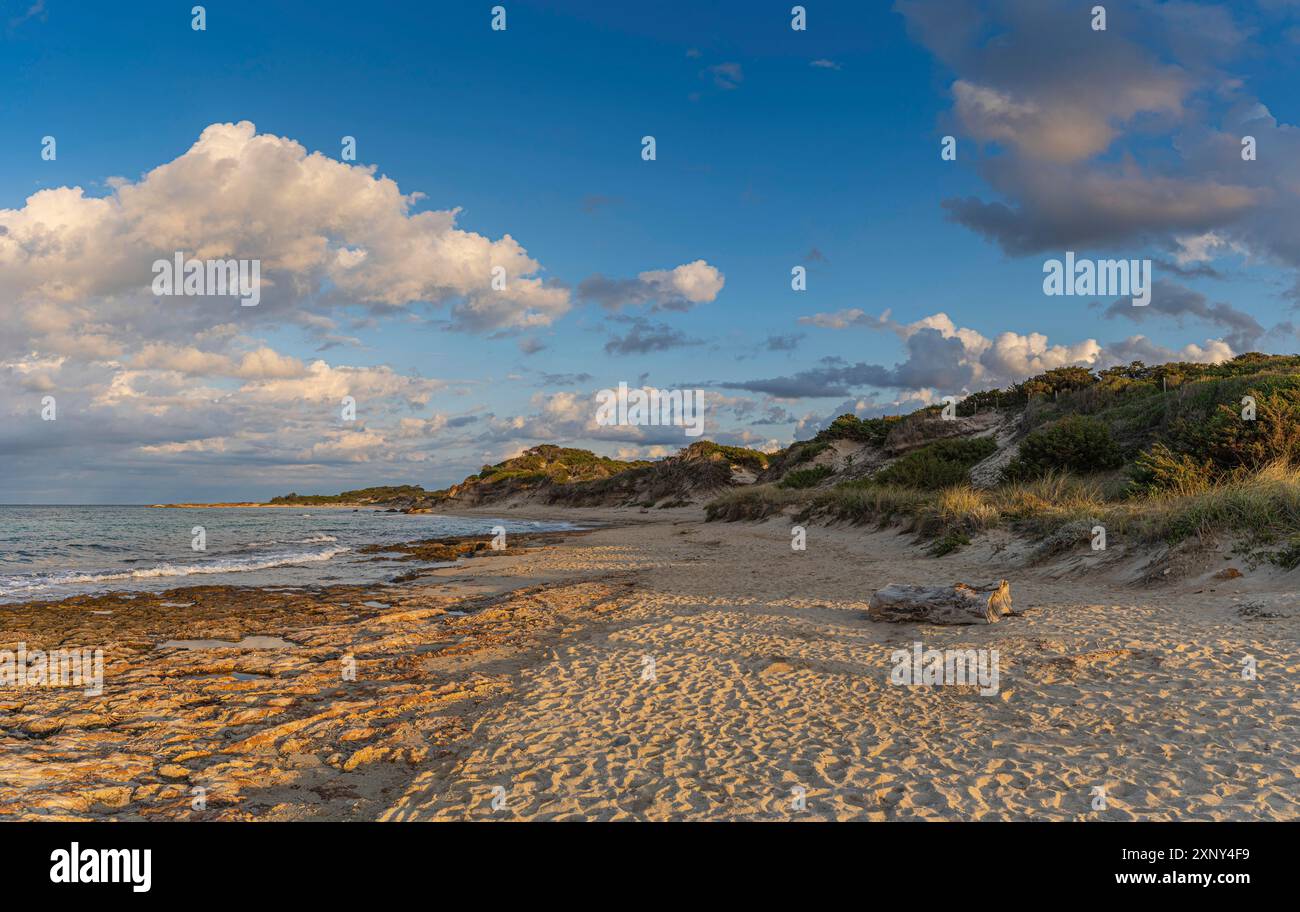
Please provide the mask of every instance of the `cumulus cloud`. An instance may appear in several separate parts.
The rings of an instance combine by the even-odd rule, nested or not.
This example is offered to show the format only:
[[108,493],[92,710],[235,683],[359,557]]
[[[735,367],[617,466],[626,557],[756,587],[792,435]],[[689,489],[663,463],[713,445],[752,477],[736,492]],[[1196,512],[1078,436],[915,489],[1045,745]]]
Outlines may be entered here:
[[910,33],[925,45],[957,76],[952,85],[955,113],[966,132],[978,140],[1006,145],[1023,157],[1061,163],[1077,161],[1104,151],[1123,128],[1140,115],[1177,121],[1196,82],[1186,68],[1160,58],[1148,45],[1151,31],[1163,37],[1187,33],[1180,23],[1148,16],[1146,10],[1125,9],[1126,16],[1112,16],[1102,40],[1088,26],[1087,11],[1076,4],[1059,2],[990,4],[967,0],[899,0],[894,7],[904,15]]
[[174,371],[191,376],[219,376],[249,379],[280,379],[304,376],[306,369],[299,359],[279,353],[266,346],[244,353],[241,358],[210,351],[204,351],[192,346],[178,346],[165,343],[147,343],[132,360],[131,368],[144,370],[151,369]]
[[[82,187],[55,187],[32,194],[18,207],[0,209],[0,381],[0,447],[32,496],[65,500],[67,493],[37,491],[37,480],[56,473],[107,486],[115,503],[126,489],[218,479],[228,487],[244,479],[255,492],[277,477],[296,487],[303,464],[335,466],[378,460],[394,464],[423,461],[439,439],[478,419],[426,417],[424,411],[446,384],[379,364],[349,365],[319,358],[309,361],[262,340],[265,333],[295,327],[322,349],[361,343],[350,333],[392,317],[426,322],[426,311],[441,310],[450,329],[514,333],[551,324],[570,309],[570,291],[543,276],[541,267],[509,233],[495,239],[459,227],[459,209],[421,210],[421,194],[404,192],[372,168],[340,162],[244,123],[211,124],[188,150],[134,179],[110,178],[105,195],[90,195]],[[233,297],[153,295],[153,261],[170,260],[178,250],[195,259],[259,259],[263,289],[259,306],[242,308]],[[58,421],[39,421],[41,396],[56,397]],[[356,423],[340,420],[345,395],[356,400]],[[200,462],[213,470],[185,480],[175,473]],[[73,496],[95,497],[88,486]],[[527,337],[520,350],[538,350]]]
[[1178,248],[1173,255],[1177,266],[1185,268],[1210,261],[1226,252],[1247,253],[1242,246],[1227,239],[1215,232],[1211,231],[1199,235],[1177,236],[1173,239]]
[[[519,440],[525,443],[565,441],[622,442],[644,446],[659,445],[682,447],[693,441],[684,434],[684,427],[670,425],[648,426],[614,425],[597,425],[596,420],[598,407],[597,390],[539,393],[532,395],[527,413],[505,417],[493,416],[475,440],[484,444],[497,444]],[[706,427],[716,427],[715,416],[710,415],[710,407],[706,398],[705,419]]]
[[[851,363],[836,357],[823,358],[819,365],[788,375],[741,381],[714,381],[712,386],[762,393],[781,399],[847,397],[869,388],[903,391],[902,397],[927,403],[931,394],[963,393],[1015,383],[1027,377],[1065,366],[1103,367],[1135,360],[1128,355],[1143,349],[1145,361],[1158,350],[1142,336],[1108,347],[1091,338],[1071,343],[1053,343],[1043,333],[1003,331],[990,339],[974,329],[957,326],[947,314],[936,313],[906,325],[890,319],[888,312],[876,318],[857,309],[805,318],[810,324],[831,328],[858,326],[889,330],[901,339],[906,357],[892,367],[864,362]],[[1233,356],[1232,344],[1217,338],[1202,345],[1189,345],[1180,351],[1163,350],[1166,360],[1220,361]]]
[[[272,319],[289,307],[326,311],[347,302],[382,311],[424,303],[449,306],[456,327],[476,330],[547,325],[569,309],[569,292],[539,277],[541,267],[510,234],[495,240],[457,227],[458,209],[415,212],[420,193],[402,194],[396,183],[370,168],[336,161],[286,138],[257,133],[252,123],[209,125],[190,149],[135,181],[116,180],[108,197],[89,197],[81,187],[59,187],[32,194],[21,209],[0,209],[0,288],[11,323],[34,333],[83,321],[95,311],[90,301],[134,297],[136,314],[160,309],[149,292],[153,262],[183,251],[194,258],[260,259],[264,286],[263,303],[248,319]],[[165,309],[174,322],[183,322],[185,299],[169,298]]]
[[298,458],[307,463],[334,462],[342,461],[351,462],[367,462],[387,446],[387,441],[382,433],[371,430],[337,430],[331,429],[326,432],[324,439],[303,451]]
[[1137,335],[1108,345],[1102,351],[1095,366],[1101,368],[1128,364],[1134,361],[1141,361],[1148,364],[1158,364],[1176,361],[1207,363],[1218,363],[1231,359],[1235,354],[1229,345],[1221,340],[1207,340],[1204,345],[1190,343],[1177,350],[1156,344],[1143,335]]
[[240,395],[250,401],[291,403],[302,402],[340,402],[345,395],[356,399],[359,412],[369,403],[379,402],[393,398],[403,400],[413,406],[425,405],[434,391],[446,385],[442,382],[403,375],[386,366],[374,368],[342,366],[332,366],[321,359],[311,363],[301,375],[286,377],[261,377],[251,380],[240,388]]
[[[673,453],[701,438],[685,436],[684,427],[672,425],[642,426],[597,425],[596,419],[599,403],[597,389],[537,392],[531,397],[528,408],[519,414],[508,416],[489,416],[474,439],[484,453],[512,455],[535,443],[564,441],[570,445],[586,446],[605,453],[624,453],[623,458],[656,458]],[[780,445],[770,434],[758,434],[741,425],[755,426],[787,423],[794,419],[781,408],[743,396],[731,396],[711,390],[703,392],[704,437],[714,441],[769,450]],[[628,385],[650,392],[654,387],[639,381]],[[611,378],[606,386],[613,390],[619,381]],[[690,385],[675,385],[670,389],[686,389]]]
[[701,259],[666,270],[653,270],[640,273],[636,279],[612,279],[597,274],[580,282],[577,292],[581,298],[593,301],[611,310],[651,304],[655,310],[686,311],[700,304],[714,301],[725,285],[725,277],[717,268]]
[[[435,395],[464,395],[465,385],[426,377],[367,359],[305,358],[286,336],[294,331],[319,352],[342,346],[364,348],[357,334],[389,321],[514,337],[524,356],[542,351],[541,331],[570,310],[571,296],[510,233],[492,238],[462,227],[458,208],[426,209],[420,193],[405,191],[373,168],[338,161],[243,122],[210,125],[188,149],[134,179],[108,178],[101,195],[66,186],[40,190],[0,215],[0,437],[11,484],[7,496],[48,500],[154,498],[167,488],[186,498],[201,497],[205,484],[244,497],[301,489],[303,465],[322,486],[415,480],[400,468],[439,456],[440,472],[458,471],[453,453],[502,419],[430,411]],[[231,296],[154,296],[154,260],[172,260],[177,251],[196,259],[258,259],[263,292],[258,307],[243,307]],[[725,283],[721,272],[701,259],[611,284],[609,305],[646,304],[657,310],[684,310],[715,299]],[[636,318],[610,349],[627,354],[693,343],[667,326]],[[41,421],[42,399],[49,394],[57,400],[58,421]],[[552,402],[533,431],[564,417]],[[347,421],[340,410],[346,396],[355,401],[356,419]],[[546,381],[590,381],[590,374],[576,373]],[[77,484],[76,491],[60,490],[56,477]]]

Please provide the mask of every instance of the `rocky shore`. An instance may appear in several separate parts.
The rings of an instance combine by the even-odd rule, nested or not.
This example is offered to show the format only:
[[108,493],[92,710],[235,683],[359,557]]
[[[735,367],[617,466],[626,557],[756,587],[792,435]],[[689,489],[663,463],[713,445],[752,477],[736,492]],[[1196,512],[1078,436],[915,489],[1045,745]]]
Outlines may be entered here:
[[[457,570],[413,571],[402,584],[288,589],[197,585],[160,593],[118,593],[6,606],[0,614],[0,649],[24,647],[29,655],[65,648],[103,649],[103,693],[92,697],[79,686],[0,687],[0,819],[230,819],[375,818],[415,767],[437,766],[484,705],[508,687],[506,679],[478,667],[477,658],[501,649],[533,646],[557,620],[554,611],[524,588],[508,595],[490,581],[457,586],[446,579]],[[508,550],[493,552],[485,540],[447,539],[373,548],[373,552],[404,552],[411,560],[442,561],[476,555],[479,561],[508,559],[557,539],[556,534],[515,535]],[[432,580],[412,582],[427,571]]]

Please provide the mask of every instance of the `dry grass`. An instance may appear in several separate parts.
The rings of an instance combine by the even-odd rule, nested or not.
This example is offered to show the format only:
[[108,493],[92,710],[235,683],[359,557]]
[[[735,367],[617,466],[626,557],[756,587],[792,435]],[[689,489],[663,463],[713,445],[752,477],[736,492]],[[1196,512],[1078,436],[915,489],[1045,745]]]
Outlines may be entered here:
[[708,520],[736,521],[741,520],[760,520],[794,506],[802,506],[811,496],[809,489],[783,489],[771,484],[762,484],[729,490],[706,505],[706,516]]
[[1285,541],[1300,536],[1300,469],[1277,462],[1260,470],[1194,493],[1122,496],[1113,477],[1082,478],[1058,472],[1030,481],[1009,483],[987,491],[960,485],[935,492],[853,481],[823,490],[781,490],[767,484],[733,491],[708,505],[709,519],[760,519],[783,511],[802,519],[821,518],[879,525],[896,525],[927,537],[959,536],[1003,525],[1044,538],[1072,524],[1101,523],[1114,543],[1174,543],[1224,532],[1241,534],[1257,542]]
[[1110,505],[1105,517],[1118,531],[1141,541],[1162,541],[1173,543],[1192,537],[1206,537],[1224,531],[1243,533],[1258,541],[1268,541],[1300,535],[1300,469],[1275,462],[1258,471],[1191,494],[1171,494],[1143,497]]

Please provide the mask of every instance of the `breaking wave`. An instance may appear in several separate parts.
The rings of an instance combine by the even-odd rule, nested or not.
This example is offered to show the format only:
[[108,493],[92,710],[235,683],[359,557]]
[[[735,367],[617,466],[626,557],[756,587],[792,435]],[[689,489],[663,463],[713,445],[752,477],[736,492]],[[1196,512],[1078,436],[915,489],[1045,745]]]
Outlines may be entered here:
[[243,558],[226,558],[191,564],[161,563],[152,567],[98,572],[70,571],[8,576],[0,576],[0,597],[36,593],[49,589],[72,585],[92,585],[114,581],[254,571],[295,564],[325,561],[352,549],[345,547],[332,547],[313,552],[289,554],[277,554]]

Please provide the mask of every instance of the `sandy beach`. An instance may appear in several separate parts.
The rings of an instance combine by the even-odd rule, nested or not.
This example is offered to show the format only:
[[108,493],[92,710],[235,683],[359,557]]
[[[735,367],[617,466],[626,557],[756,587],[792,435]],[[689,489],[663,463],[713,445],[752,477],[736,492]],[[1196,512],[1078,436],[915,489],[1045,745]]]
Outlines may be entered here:
[[[1028,566],[1012,542],[987,537],[955,556],[927,558],[909,535],[858,528],[809,527],[807,551],[791,551],[789,523],[704,523],[699,509],[647,511],[634,509],[565,510],[566,519],[608,524],[588,532],[540,534],[396,585],[287,590],[208,586],[154,594],[117,594],[6,608],[0,639],[7,648],[103,647],[105,692],[96,698],[67,687],[0,690],[0,815],[7,819],[384,820],[904,820],[1275,820],[1300,815],[1296,634],[1300,626],[1289,583],[1264,571],[1230,580],[1178,569],[1166,581],[1133,586],[1120,567]],[[883,622],[866,617],[869,594],[884,584],[999,578],[1011,580],[1017,614],[993,625],[955,627]],[[976,686],[902,686],[890,683],[893,653],[923,647],[998,650],[999,690],[984,696]],[[1242,677],[1249,656],[1256,676]]]

